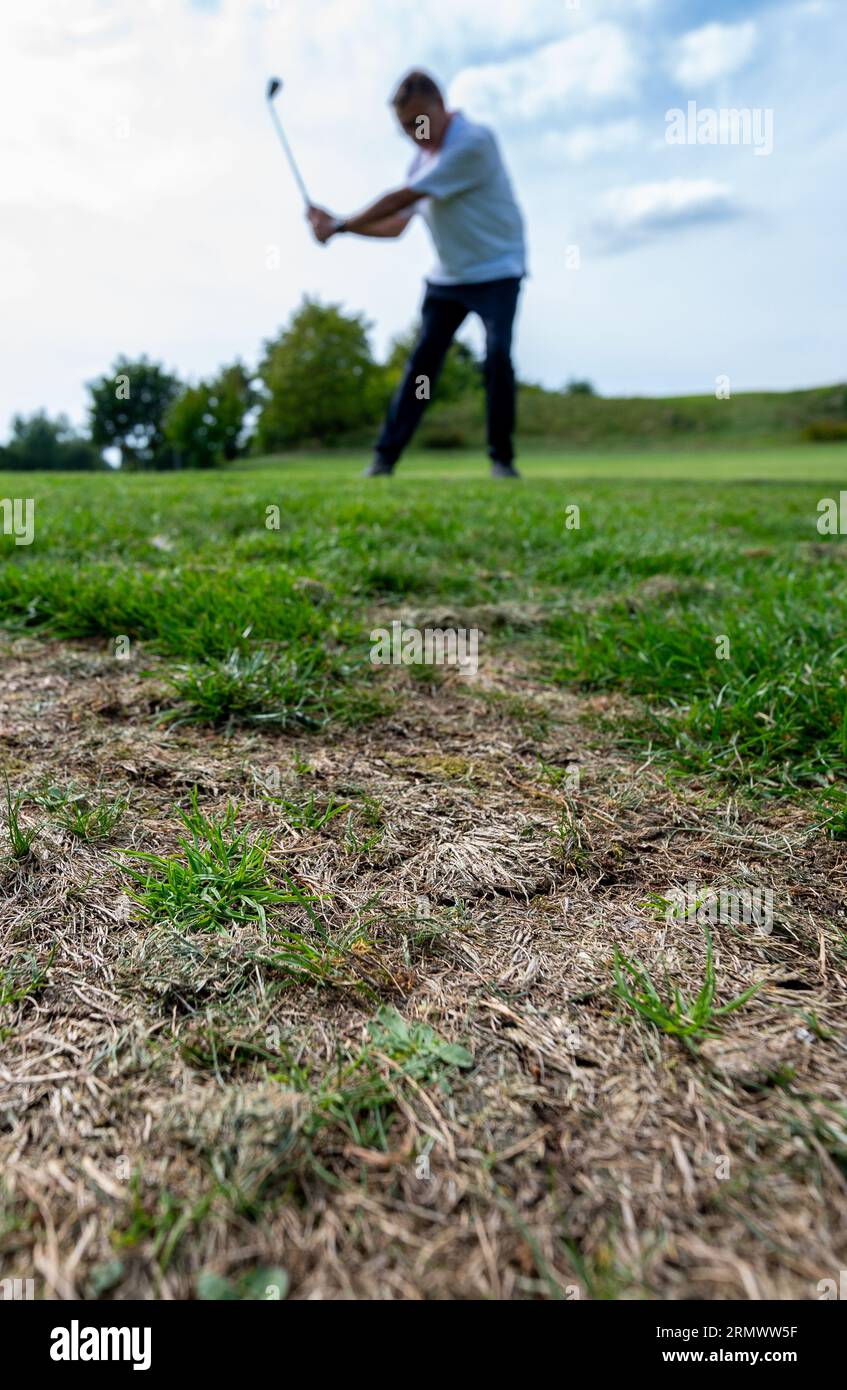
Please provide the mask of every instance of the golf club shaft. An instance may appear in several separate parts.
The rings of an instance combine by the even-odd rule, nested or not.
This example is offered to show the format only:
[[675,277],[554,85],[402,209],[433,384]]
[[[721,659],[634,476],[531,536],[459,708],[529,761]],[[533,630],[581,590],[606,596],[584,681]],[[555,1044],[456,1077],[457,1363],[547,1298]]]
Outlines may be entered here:
[[269,101],[269,108],[282,145],[306,207],[311,206],[311,202],[304,182],[289,145],[275,107]]

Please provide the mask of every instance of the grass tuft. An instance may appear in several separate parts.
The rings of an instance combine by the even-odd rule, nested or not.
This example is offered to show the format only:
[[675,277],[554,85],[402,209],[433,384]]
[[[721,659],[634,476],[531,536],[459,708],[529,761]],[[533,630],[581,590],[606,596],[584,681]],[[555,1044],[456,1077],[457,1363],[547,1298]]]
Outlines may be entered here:
[[123,818],[129,804],[126,798],[109,799],[103,796],[90,801],[84,794],[73,795],[56,811],[55,818],[57,823],[73,836],[90,843],[101,842],[110,839]]
[[717,1004],[717,983],[711,936],[706,932],[706,962],[704,982],[695,998],[690,998],[666,980],[667,997],[663,998],[653,981],[646,966],[617,952],[614,959],[615,992],[620,999],[655,1028],[690,1045],[719,1034],[718,1020],[740,1008],[761,988],[760,984],[752,986],[722,1006]]
[[299,830],[320,830],[348,809],[348,803],[339,802],[332,796],[324,800],[319,799],[311,792],[308,797],[301,801],[272,796],[265,798],[280,807],[288,825]]
[[6,824],[12,859],[20,861],[26,860],[31,854],[33,845],[40,832],[41,826],[30,827],[23,824],[20,817],[19,808],[23,798],[12,793],[8,778],[4,773],[4,792],[6,808]]
[[136,853],[131,856],[146,865],[146,869],[127,869],[138,888],[132,896],[148,919],[157,924],[169,923],[181,931],[210,932],[228,930],[234,926],[254,921],[265,927],[267,908],[284,904],[303,904],[302,896],[289,889],[282,890],[268,879],[271,836],[250,836],[248,830],[235,831],[236,806],[230,804],[220,824],[210,820],[199,808],[195,789],[190,808],[179,813],[191,836],[180,838],[181,856],[163,856],[150,853]]

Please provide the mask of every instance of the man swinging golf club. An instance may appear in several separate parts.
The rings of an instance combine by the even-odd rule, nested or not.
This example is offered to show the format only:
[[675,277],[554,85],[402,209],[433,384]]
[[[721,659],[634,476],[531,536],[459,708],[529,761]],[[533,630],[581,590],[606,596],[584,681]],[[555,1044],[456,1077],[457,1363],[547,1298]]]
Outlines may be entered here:
[[448,112],[437,83],[423,71],[413,70],[401,81],[391,101],[399,123],[418,149],[403,186],[382,196],[356,215],[341,219],[311,204],[306,213],[317,241],[325,243],[335,236],[349,233],[371,237],[400,237],[416,211],[422,212],[433,238],[440,262],[427,280],[420,335],[390,405],[367,476],[389,475],[414,432],[430,397],[454,335],[469,313],[478,313],[486,332],[485,376],[488,443],[493,478],[519,478],[514,466],[515,380],[511,357],[512,332],[522,278],[526,272],[523,221],[494,134],[457,112]]

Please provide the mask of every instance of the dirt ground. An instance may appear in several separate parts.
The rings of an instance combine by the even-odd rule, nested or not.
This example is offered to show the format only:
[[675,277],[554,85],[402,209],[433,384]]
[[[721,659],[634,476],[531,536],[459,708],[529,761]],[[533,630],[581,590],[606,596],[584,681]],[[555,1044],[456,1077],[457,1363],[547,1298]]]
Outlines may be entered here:
[[[111,844],[89,844],[60,829],[37,804],[22,803],[24,821],[43,823],[30,858],[0,866],[0,964],[7,987],[24,961],[45,976],[37,989],[0,1007],[0,1277],[34,1278],[38,1298],[192,1298],[215,1277],[237,1293],[252,1271],[283,1271],[289,1298],[502,1298],[809,1299],[847,1263],[847,1200],[845,848],[813,830],[809,811],[785,802],[759,808],[695,784],[669,783],[652,758],[626,760],[597,720],[619,707],[608,697],[579,698],[535,684],[516,667],[430,684],[398,674],[393,713],[363,729],[289,737],[259,727],[226,732],[156,724],[157,681],[92,646],[20,640],[7,645],[0,678],[0,749],[14,792],[67,784],[129,797],[129,809]],[[177,853],[181,827],[174,807],[194,789],[207,816],[237,801],[239,822],[273,832],[276,863],[308,894],[342,965],[329,979],[276,988],[259,925],[187,938],[139,916],[118,849]],[[712,927],[719,1003],[758,983],[758,992],[695,1051],[645,1021],[615,993],[614,952],[642,960],[659,987],[696,994],[704,978],[707,937],[700,925],[668,923],[655,899],[688,882],[772,887],[773,931],[721,923]],[[393,1076],[390,1060],[376,1057],[394,1091],[382,1146],[360,1145],[342,1123],[325,1123],[307,1139],[308,1095],[366,1042],[369,1021],[385,1006],[471,1052],[473,1061],[438,1081]],[[332,798],[350,808],[317,830],[293,826],[267,789],[283,797]],[[544,775],[544,765],[578,770],[578,787]]]

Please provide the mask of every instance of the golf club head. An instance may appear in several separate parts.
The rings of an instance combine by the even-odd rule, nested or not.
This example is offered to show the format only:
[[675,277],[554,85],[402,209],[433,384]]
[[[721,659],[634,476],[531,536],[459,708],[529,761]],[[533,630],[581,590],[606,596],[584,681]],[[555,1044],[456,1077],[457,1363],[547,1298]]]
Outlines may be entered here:
[[281,79],[272,76],[268,81],[266,92],[266,97],[268,101],[272,101],[283,85]]

